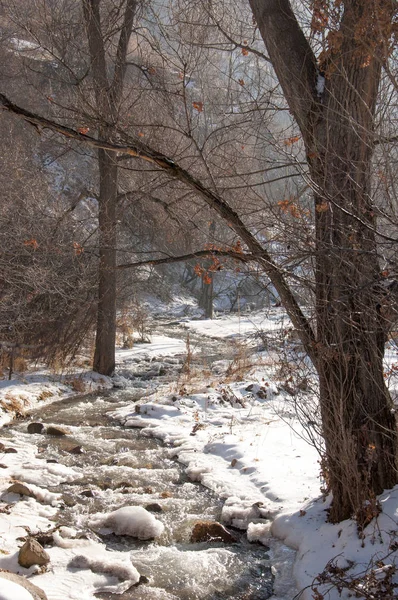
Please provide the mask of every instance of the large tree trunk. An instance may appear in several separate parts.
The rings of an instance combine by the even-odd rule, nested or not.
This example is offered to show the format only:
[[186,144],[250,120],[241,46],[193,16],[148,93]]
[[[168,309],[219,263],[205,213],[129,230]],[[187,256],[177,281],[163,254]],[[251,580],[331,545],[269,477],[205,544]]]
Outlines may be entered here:
[[115,368],[116,309],[116,205],[118,189],[117,184],[118,167],[115,154],[99,149],[98,156],[100,179],[99,210],[99,282],[97,324],[93,369],[97,372],[106,375],[111,375]]
[[357,35],[357,24],[378,17],[370,13],[374,4],[357,0],[346,0],[338,34],[338,43],[330,44],[324,91],[317,87],[318,71],[315,58],[291,10],[288,0],[249,0],[270,56],[290,107],[301,129],[314,188],[316,228],[316,302],[317,336],[315,365],[319,374],[321,410],[326,449],[326,476],[334,499],[330,516],[333,522],[355,515],[363,525],[376,509],[374,497],[397,482],[397,428],[391,400],[383,378],[383,357],[388,323],[383,315],[383,303],[386,298],[379,283],[380,276],[375,237],[375,224],[371,195],[371,163],[373,146],[375,109],[380,76],[380,57],[378,53],[378,39],[372,39],[376,28],[369,30],[367,40]]
[[315,197],[317,232],[316,272],[318,360],[317,365],[320,382],[320,398],[327,457],[329,483],[335,499],[330,517],[335,522],[355,514],[361,523],[370,517],[368,501],[384,489],[392,487],[397,481],[396,462],[397,438],[392,402],[383,378],[383,356],[388,323],[383,317],[383,293],[379,284],[380,274],[375,237],[375,222],[371,194],[371,176],[375,110],[380,74],[380,57],[364,55],[370,51],[360,47],[355,37],[355,27],[367,6],[347,3],[340,30],[344,41],[338,53],[331,50],[333,70],[328,76],[322,110],[322,117],[315,126],[309,149],[311,174],[318,191]]

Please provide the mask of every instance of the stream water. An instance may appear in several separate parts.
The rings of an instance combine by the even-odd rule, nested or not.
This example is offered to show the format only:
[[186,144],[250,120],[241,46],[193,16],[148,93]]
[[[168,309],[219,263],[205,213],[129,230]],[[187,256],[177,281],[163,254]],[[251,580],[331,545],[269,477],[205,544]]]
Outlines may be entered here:
[[[237,532],[238,542],[234,544],[214,543],[190,543],[190,536],[195,523],[202,520],[220,521],[221,502],[208,490],[199,484],[190,482],[185,475],[182,466],[171,457],[170,451],[154,439],[141,436],[139,430],[124,429],[109,419],[106,413],[131,400],[127,391],[119,391],[103,395],[66,400],[52,404],[31,413],[31,419],[59,427],[67,427],[71,435],[60,437],[26,433],[27,422],[16,422],[2,433],[8,438],[27,436],[37,444],[42,459],[68,465],[81,473],[81,477],[71,482],[50,488],[52,492],[61,493],[65,506],[58,514],[56,523],[79,528],[89,513],[108,512],[125,505],[140,505],[156,511],[156,517],[165,524],[165,532],[154,542],[142,542],[129,537],[112,534],[100,536],[108,549],[127,552],[139,573],[149,581],[120,595],[98,594],[100,599],[141,600],[189,600],[234,598],[238,600],[264,600],[272,596],[273,582],[269,557],[266,547],[246,542],[244,535]],[[70,452],[77,447],[83,452],[76,455]]]
[[[1,432],[3,437],[36,443],[42,461],[61,463],[71,467],[81,475],[72,481],[48,489],[62,494],[63,506],[56,516],[56,524],[84,529],[89,515],[100,512],[109,512],[127,505],[142,506],[155,513],[156,518],[162,521],[165,527],[164,532],[156,541],[142,542],[129,537],[112,534],[99,536],[108,550],[128,553],[132,563],[146,581],[120,595],[100,593],[95,596],[103,600],[220,600],[230,598],[238,600],[266,600],[275,592],[272,564],[291,564],[293,552],[277,542],[273,547],[271,557],[266,547],[249,543],[244,532],[234,531],[237,543],[192,543],[190,539],[193,527],[199,521],[220,521],[222,504],[214,494],[199,484],[189,481],[182,467],[173,456],[173,449],[152,438],[143,436],[141,430],[124,428],[109,416],[115,409],[139,400],[163,381],[178,376],[183,360],[175,359],[168,361],[163,360],[159,369],[149,359],[125,363],[125,374],[129,373],[134,386],[94,395],[75,397],[50,404],[31,412],[28,419],[16,421]],[[33,421],[68,429],[69,435],[61,437],[27,433],[27,425]],[[213,342],[197,354],[195,361],[203,361],[203,357],[219,358],[234,354],[230,347],[221,348]],[[277,597],[282,600],[291,599],[293,595],[289,567],[278,584]]]

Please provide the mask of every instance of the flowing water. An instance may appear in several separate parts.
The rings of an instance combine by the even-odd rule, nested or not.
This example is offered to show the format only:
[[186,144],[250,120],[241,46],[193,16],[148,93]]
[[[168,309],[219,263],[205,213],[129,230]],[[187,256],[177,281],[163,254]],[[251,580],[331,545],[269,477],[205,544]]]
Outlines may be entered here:
[[[174,458],[172,449],[150,437],[145,437],[140,430],[125,428],[108,416],[117,408],[138,400],[164,383],[180,375],[185,358],[162,359],[159,367],[154,361],[142,359],[126,362],[125,367],[118,370],[131,378],[133,386],[123,389],[59,401],[31,412],[29,420],[17,421],[3,431],[3,435],[10,438],[17,437],[32,441],[38,446],[40,456],[44,461],[64,464],[79,472],[79,476],[72,481],[48,489],[62,494],[63,506],[57,516],[56,523],[84,529],[88,515],[100,512],[110,512],[123,506],[132,505],[147,507],[165,526],[164,533],[154,541],[142,542],[129,537],[112,534],[99,536],[109,550],[126,552],[145,581],[120,595],[100,593],[95,596],[103,600],[219,600],[230,598],[238,600],[265,600],[272,596],[274,583],[271,564],[291,564],[293,553],[281,544],[275,544],[271,559],[267,547],[247,542],[245,533],[234,531],[237,543],[191,543],[190,538],[194,524],[199,521],[220,521],[222,504],[214,494],[199,484],[189,481],[182,466]],[[203,364],[204,359],[233,358],[234,349],[223,342],[208,342],[191,337],[191,343],[202,346],[195,359],[197,364]],[[70,434],[63,437],[27,433],[27,424],[32,421],[67,428]],[[291,600],[293,596],[289,568],[286,578],[278,583],[278,598]],[[170,329],[175,337],[176,328],[171,325]]]
[[[111,421],[107,413],[131,400],[127,390],[90,397],[77,398],[54,403],[31,413],[31,420],[68,428],[70,435],[62,437],[26,433],[27,423],[19,421],[3,432],[7,437],[28,436],[36,443],[43,460],[62,463],[80,472],[81,476],[72,482],[49,488],[53,492],[61,493],[66,507],[58,513],[57,524],[80,527],[90,513],[109,512],[124,505],[140,505],[156,511],[156,517],[165,524],[165,532],[154,542],[142,542],[129,537],[112,534],[100,536],[108,549],[128,552],[135,567],[149,581],[120,595],[98,594],[100,599],[141,600],[189,600],[234,598],[238,600],[264,600],[272,596],[273,580],[269,556],[264,546],[249,544],[242,533],[234,532],[238,539],[236,544],[212,543],[190,543],[190,536],[195,523],[202,520],[220,521],[222,503],[209,490],[188,480],[181,465],[173,458],[171,450],[152,438],[143,437],[137,429],[126,429]],[[70,453],[77,446],[81,454]]]

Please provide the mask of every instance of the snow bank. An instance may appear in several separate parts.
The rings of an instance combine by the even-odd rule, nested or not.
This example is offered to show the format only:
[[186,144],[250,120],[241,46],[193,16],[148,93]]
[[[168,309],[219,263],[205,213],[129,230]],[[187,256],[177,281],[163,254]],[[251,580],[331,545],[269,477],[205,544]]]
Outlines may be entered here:
[[109,529],[118,535],[126,535],[137,538],[141,540],[148,540],[160,536],[164,530],[164,525],[159,521],[150,513],[142,507],[136,506],[126,506],[106,515],[94,517],[90,520],[90,524],[95,528],[102,527]]
[[0,600],[33,600],[33,596],[23,587],[18,584],[3,578],[0,578]]
[[121,594],[139,581],[140,577],[139,573],[132,564],[120,559],[103,556],[95,558],[80,555],[73,558],[69,563],[69,567],[81,569],[89,569],[95,573],[103,573],[119,579],[124,580],[123,584],[102,586],[101,592],[117,593]]
[[[344,570],[344,579],[362,575],[371,567],[380,567],[381,561],[398,566],[398,549],[395,542],[398,537],[398,486],[383,493],[378,499],[383,512],[368,525],[360,537],[356,522],[351,519],[335,524],[327,522],[327,510],[330,504],[330,498],[326,502],[321,499],[310,502],[299,511],[292,514],[282,514],[273,522],[271,532],[291,547],[297,549],[297,555],[294,571],[295,578],[299,589],[308,588],[318,574],[322,573],[327,565],[332,563]],[[319,592],[325,594],[325,598],[332,600],[340,598],[336,588],[327,596],[326,591],[330,586],[317,584]],[[313,600],[312,589],[305,589],[301,597],[305,600]],[[394,577],[394,582],[398,584],[398,573]]]

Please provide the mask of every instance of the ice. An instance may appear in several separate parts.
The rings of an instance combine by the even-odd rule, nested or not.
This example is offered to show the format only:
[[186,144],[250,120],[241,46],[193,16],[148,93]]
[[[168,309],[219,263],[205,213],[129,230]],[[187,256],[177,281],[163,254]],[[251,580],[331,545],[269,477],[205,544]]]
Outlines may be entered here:
[[108,528],[118,535],[126,535],[143,540],[148,540],[160,536],[164,530],[164,525],[159,521],[150,513],[142,507],[136,506],[126,506],[104,516],[93,517],[90,524],[94,527],[103,527]]

